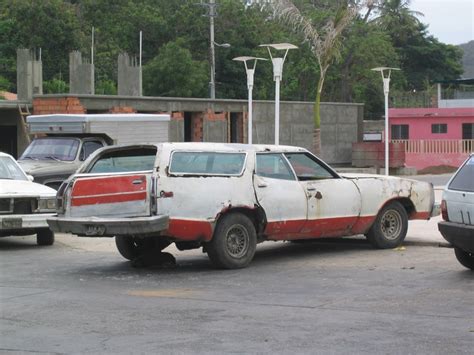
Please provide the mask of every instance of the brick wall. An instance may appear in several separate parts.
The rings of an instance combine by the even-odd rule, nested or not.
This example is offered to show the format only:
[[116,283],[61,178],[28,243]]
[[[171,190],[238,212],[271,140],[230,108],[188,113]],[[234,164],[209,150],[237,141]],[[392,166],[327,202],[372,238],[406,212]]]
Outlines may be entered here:
[[204,115],[201,113],[193,113],[192,120],[192,141],[195,142],[202,142],[203,140],[203,121]]
[[71,114],[82,114],[87,112],[77,97],[66,97],[62,98],[52,97],[51,98],[45,97],[40,98],[33,98],[33,114],[37,115],[42,114],[68,113]]
[[127,106],[113,106],[109,111],[109,113],[117,114],[122,113],[127,114],[136,113],[137,111],[133,107]]

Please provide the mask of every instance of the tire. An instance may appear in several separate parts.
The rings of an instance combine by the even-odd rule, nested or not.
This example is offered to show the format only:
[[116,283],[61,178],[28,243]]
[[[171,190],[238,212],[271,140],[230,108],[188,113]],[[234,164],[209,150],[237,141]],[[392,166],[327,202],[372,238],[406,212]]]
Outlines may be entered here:
[[408,226],[408,218],[407,213],[403,206],[398,201],[393,201],[383,207],[366,236],[369,241],[375,248],[384,249],[394,248],[400,245],[406,237]]
[[144,253],[145,251],[157,248],[157,253],[165,248],[171,243],[160,238],[156,238],[150,237],[142,239],[135,238],[130,236],[116,236],[115,239],[116,246],[119,252],[125,259],[129,260],[133,260]]
[[455,247],[454,249],[455,255],[458,261],[465,267],[469,269],[474,270],[474,253],[470,253],[459,248]]
[[47,229],[42,229],[37,231],[37,244],[43,246],[49,246],[54,244],[55,237],[53,232],[51,230]]
[[232,269],[244,268],[249,265],[255,255],[257,240],[255,227],[251,220],[246,216],[240,213],[233,213],[222,216],[218,222],[212,240],[206,246],[207,254],[213,265],[219,268]]

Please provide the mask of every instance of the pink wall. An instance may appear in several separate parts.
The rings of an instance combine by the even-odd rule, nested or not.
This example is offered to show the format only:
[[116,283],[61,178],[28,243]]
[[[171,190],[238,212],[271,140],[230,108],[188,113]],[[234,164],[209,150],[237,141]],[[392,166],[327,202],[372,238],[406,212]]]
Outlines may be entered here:
[[[409,139],[413,140],[420,139],[462,139],[462,123],[474,123],[474,108],[411,108],[407,109],[389,109],[389,119],[390,125],[399,124],[409,124]],[[431,134],[431,124],[440,124],[443,123],[447,124],[447,134]]]
[[466,160],[469,155],[467,154],[454,153],[450,154],[424,154],[406,153],[405,166],[411,167],[415,167],[418,171],[429,167],[438,166],[445,166],[458,167]]

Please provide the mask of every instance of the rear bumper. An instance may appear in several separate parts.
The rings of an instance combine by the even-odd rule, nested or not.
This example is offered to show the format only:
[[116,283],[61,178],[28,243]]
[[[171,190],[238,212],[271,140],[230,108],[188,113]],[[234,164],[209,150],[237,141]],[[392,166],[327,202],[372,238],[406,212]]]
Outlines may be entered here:
[[48,218],[47,222],[51,230],[55,232],[70,233],[80,236],[93,237],[111,237],[119,235],[130,235],[139,236],[156,235],[160,232],[168,228],[169,221],[169,217],[164,215],[157,215],[159,216],[124,218],[99,218],[95,217],[79,218],[72,218],[58,217]]
[[438,228],[443,237],[451,244],[456,247],[468,252],[474,253],[474,226],[450,222],[443,221],[438,223]]

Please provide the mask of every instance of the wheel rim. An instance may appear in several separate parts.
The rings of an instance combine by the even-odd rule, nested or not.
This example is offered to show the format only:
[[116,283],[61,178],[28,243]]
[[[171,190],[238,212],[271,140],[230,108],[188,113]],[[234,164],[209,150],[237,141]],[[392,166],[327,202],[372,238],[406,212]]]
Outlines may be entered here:
[[383,234],[385,238],[390,240],[394,240],[398,238],[401,232],[402,228],[402,217],[397,211],[393,210],[387,210],[383,215],[381,221],[381,229]]
[[235,258],[241,258],[246,254],[249,247],[249,235],[245,227],[241,225],[232,225],[228,230],[226,237],[226,244],[229,255]]

